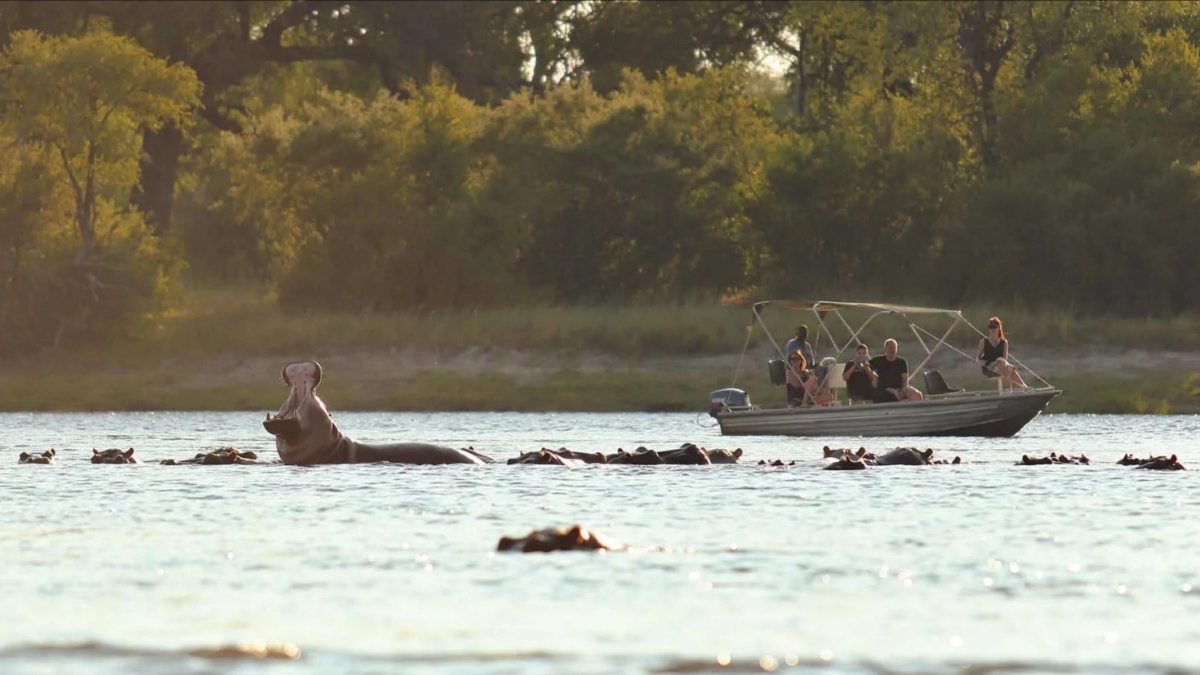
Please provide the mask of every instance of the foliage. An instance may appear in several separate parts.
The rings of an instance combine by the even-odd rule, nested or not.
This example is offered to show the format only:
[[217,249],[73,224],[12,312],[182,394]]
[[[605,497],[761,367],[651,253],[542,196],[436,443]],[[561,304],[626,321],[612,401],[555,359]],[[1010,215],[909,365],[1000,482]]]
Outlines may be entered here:
[[[686,302],[732,297],[828,295],[935,303],[1069,308],[1068,312],[1171,316],[1196,307],[1200,273],[1186,256],[1200,244],[1200,4],[1196,2],[956,0],[945,2],[550,2],[333,3],[298,0],[230,3],[71,2],[51,10],[30,1],[0,4],[0,44],[9,45],[3,75],[7,154],[0,175],[5,204],[2,323],[31,341],[49,341],[44,324],[13,318],[38,303],[54,307],[59,318],[98,311],[91,279],[61,302],[40,294],[74,287],[55,268],[102,249],[146,283],[94,277],[105,285],[142,289],[127,297],[156,297],[181,242],[198,282],[259,283],[292,310],[326,307],[418,311],[528,304]],[[123,81],[141,82],[145,92],[102,114]]]
[[[15,214],[17,224],[5,242],[12,252],[7,284],[18,293],[5,308],[12,340],[56,344],[66,335],[125,330],[140,311],[150,307],[164,293],[175,263],[148,231],[139,213],[123,206],[137,178],[139,133],[170,120],[180,124],[198,102],[199,84],[190,69],[157,60],[133,41],[97,31],[78,38],[48,38],[29,31],[13,34],[0,62],[3,80],[2,100],[6,124],[25,151],[14,154],[11,191],[42,213]],[[40,180],[28,179],[32,168],[46,172]],[[38,265],[21,267],[18,260],[36,258]],[[63,193],[69,195],[69,209],[63,202]]]

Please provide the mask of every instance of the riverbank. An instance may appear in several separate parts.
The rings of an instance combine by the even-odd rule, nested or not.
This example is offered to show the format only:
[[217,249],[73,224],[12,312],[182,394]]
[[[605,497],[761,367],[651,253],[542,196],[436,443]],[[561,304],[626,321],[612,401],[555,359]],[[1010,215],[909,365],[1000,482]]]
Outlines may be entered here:
[[[747,390],[756,404],[782,403],[782,392],[766,381],[766,351],[755,350],[744,358],[738,377],[739,355],[624,357],[595,352],[575,353],[472,348],[454,351],[406,348],[381,350],[285,352],[270,356],[221,353],[204,356],[126,356],[111,360],[65,356],[34,357],[0,366],[0,411],[273,410],[282,402],[285,390],[279,379],[280,368],[290,361],[314,358],[325,366],[322,395],[335,410],[664,411],[704,410],[708,392],[732,384]],[[1049,407],[1049,412],[1135,413],[1200,413],[1200,354],[1180,352],[1111,349],[1038,354],[1023,363],[1065,393]],[[975,369],[945,360],[936,363],[953,386],[980,387]],[[1118,373],[1111,366],[1123,364]]]
[[[743,357],[749,309],[737,306],[610,308],[537,308],[402,315],[288,313],[260,294],[244,291],[213,291],[191,294],[131,339],[79,348],[59,348],[0,361],[0,411],[268,410],[277,408],[285,394],[278,373],[288,361],[317,359],[327,372],[320,392],[335,410],[666,411],[704,410],[709,391],[733,385],[747,390],[756,404],[783,404],[783,393],[767,381],[766,364],[774,348],[756,330]],[[1029,370],[1065,391],[1049,406],[1049,412],[1141,413],[1200,413],[1200,319],[1189,317],[1152,321],[1070,317],[1010,309],[1002,313],[1011,333],[1021,336],[1013,352]],[[930,366],[940,368],[952,386],[982,387],[977,368],[954,352],[942,352]],[[781,314],[771,328],[777,339],[786,339],[797,314]],[[918,347],[902,340],[902,353],[914,368]],[[981,323],[988,314],[980,308],[963,314]],[[864,336],[869,345],[883,342],[881,334]]]

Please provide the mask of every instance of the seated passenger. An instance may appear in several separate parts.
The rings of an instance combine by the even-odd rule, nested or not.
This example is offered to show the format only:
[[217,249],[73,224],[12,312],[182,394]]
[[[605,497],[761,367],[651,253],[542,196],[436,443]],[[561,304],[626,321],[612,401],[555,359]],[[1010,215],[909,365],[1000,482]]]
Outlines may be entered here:
[[989,378],[998,377],[1011,388],[1016,387],[1027,388],[1026,384],[1021,377],[1016,366],[1011,364],[1008,360],[1009,343],[1006,339],[1002,323],[998,317],[992,316],[987,325],[989,334],[980,341],[976,362],[980,365],[984,376]]
[[907,361],[898,356],[898,344],[895,339],[889,338],[884,342],[884,355],[872,358],[869,363],[871,368],[877,375],[877,387],[892,396],[894,401],[923,401],[923,394],[909,383],[909,377]]
[[786,373],[787,398],[789,406],[796,407],[813,405],[816,401],[817,382],[815,377],[810,374],[806,368],[807,364],[803,356],[799,351],[795,351],[788,358]]
[[860,344],[856,347],[854,359],[844,364],[842,376],[843,380],[846,384],[847,393],[851,401],[875,401],[879,399],[879,392],[877,388],[878,376],[870,366],[868,350],[866,344]]

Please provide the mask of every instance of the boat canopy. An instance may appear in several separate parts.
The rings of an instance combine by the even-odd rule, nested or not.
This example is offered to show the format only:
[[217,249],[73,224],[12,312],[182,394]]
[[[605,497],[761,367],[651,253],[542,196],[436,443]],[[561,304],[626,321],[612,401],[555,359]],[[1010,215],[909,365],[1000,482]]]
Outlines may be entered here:
[[844,309],[865,309],[903,314],[935,314],[958,318],[963,317],[960,310],[889,304],[852,302],[810,301],[773,300],[754,302],[755,311],[768,305],[778,305],[792,309],[805,310],[822,313]]
[[[769,306],[811,312],[815,315],[819,326],[816,347],[822,331],[839,357],[859,343],[859,337],[876,318],[889,315],[903,318],[925,354],[911,372],[920,372],[930,361],[936,352],[943,348],[956,352],[969,361],[975,358],[947,341],[957,325],[964,325],[981,338],[987,335],[965,318],[961,310],[886,303],[815,300],[757,300],[751,305],[755,321],[765,334],[777,353],[786,361],[781,345],[770,332],[763,318],[762,310]],[[951,322],[944,332],[936,334],[919,325],[914,318],[919,316],[947,318]],[[856,328],[842,314],[842,310],[859,310],[867,313],[866,317]],[[1026,370],[1035,378],[1045,383],[1043,379],[1009,353],[1009,360]],[[847,336],[845,340],[836,339],[831,324],[840,326],[838,333]],[[742,355],[743,361],[750,343],[749,331]],[[742,366],[739,360],[738,372]]]

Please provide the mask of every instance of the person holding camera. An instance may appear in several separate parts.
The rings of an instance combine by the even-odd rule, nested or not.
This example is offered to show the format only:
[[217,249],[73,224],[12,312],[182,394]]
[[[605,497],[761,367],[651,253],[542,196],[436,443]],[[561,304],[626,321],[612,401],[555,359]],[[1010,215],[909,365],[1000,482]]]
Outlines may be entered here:
[[856,348],[854,358],[844,365],[842,377],[846,384],[847,394],[852,401],[876,400],[878,376],[869,363],[868,347],[864,344],[859,344]]
[[976,361],[981,367],[985,377],[1000,377],[1003,383],[1007,383],[1010,388],[1014,387],[1027,388],[1026,384],[1021,377],[1016,366],[1009,363],[1008,358],[1009,345],[1004,333],[1002,322],[998,317],[994,316],[987,321],[988,335],[981,340]]

